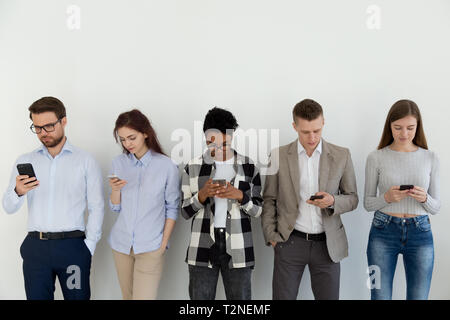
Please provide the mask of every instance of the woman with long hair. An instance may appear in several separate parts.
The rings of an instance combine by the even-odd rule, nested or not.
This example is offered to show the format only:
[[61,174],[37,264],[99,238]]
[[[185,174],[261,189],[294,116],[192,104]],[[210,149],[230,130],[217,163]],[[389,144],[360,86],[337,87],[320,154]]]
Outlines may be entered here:
[[124,153],[113,159],[110,174],[110,184],[111,188],[110,203],[111,210],[119,214],[110,234],[109,242],[113,250],[113,254],[123,298],[127,300],[152,300],[157,298],[157,292],[163,269],[165,253],[173,229],[177,218],[180,205],[180,180],[177,166],[164,153],[157,138],[156,134],[147,117],[138,110],[134,109],[119,115],[114,128],[114,136],[117,142],[121,143]]
[[406,299],[411,300],[428,299],[434,262],[434,247],[429,215],[437,214],[440,208],[439,189],[439,161],[437,155],[428,149],[424,131],[422,118],[418,106],[411,100],[399,100],[391,108],[388,114],[378,149],[369,154],[366,164],[364,206],[367,211],[375,211],[368,242],[367,253],[369,268],[373,274],[370,278],[374,280],[371,286],[371,300],[392,299],[392,284],[399,254],[403,255],[407,286]]

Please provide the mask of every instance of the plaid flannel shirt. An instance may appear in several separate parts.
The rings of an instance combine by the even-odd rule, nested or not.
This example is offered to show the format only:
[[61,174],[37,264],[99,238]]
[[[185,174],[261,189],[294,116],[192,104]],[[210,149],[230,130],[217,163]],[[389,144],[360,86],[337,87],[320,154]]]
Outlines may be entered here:
[[[228,203],[226,227],[226,251],[231,257],[229,264],[229,268],[253,267],[255,263],[250,217],[260,217],[262,210],[261,181],[258,169],[249,158],[241,155],[234,151],[234,168],[236,175],[229,183],[243,192],[243,199],[241,203],[236,200],[229,199]],[[214,160],[208,152],[188,162],[182,174],[182,184],[183,202],[181,212],[182,216],[187,219],[193,218],[191,226],[191,237],[189,246],[187,250],[186,262],[190,265],[213,267],[210,261],[210,248],[215,243],[214,228],[214,198],[208,198],[202,205],[198,198],[198,192],[210,178],[214,177],[216,168]]]

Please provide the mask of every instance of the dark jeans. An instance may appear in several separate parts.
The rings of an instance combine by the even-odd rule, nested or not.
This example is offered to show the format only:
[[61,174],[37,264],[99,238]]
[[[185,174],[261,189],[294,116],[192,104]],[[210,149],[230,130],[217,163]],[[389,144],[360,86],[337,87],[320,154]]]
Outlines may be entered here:
[[406,300],[424,300],[428,298],[430,287],[434,263],[434,254],[433,239],[429,217],[425,215],[411,218],[402,218],[394,217],[376,210],[370,232],[367,250],[368,263],[371,276],[371,300],[388,300],[392,299],[392,286],[399,253],[403,255],[407,286]]
[[191,300],[214,300],[216,295],[216,289],[218,280],[219,272],[221,273],[227,300],[251,300],[251,277],[252,267],[238,268],[229,268],[229,262],[231,258],[226,252],[225,229],[215,229],[215,243],[211,248],[210,255],[210,259],[213,266],[212,268],[200,266],[195,266],[189,265],[189,294]]
[[89,281],[91,264],[91,254],[85,243],[83,238],[76,238],[56,240],[41,240],[27,236],[21,246],[20,250],[23,261],[23,270],[26,294],[28,300],[54,300],[55,281],[57,276],[59,280],[65,300],[90,300],[90,285]]

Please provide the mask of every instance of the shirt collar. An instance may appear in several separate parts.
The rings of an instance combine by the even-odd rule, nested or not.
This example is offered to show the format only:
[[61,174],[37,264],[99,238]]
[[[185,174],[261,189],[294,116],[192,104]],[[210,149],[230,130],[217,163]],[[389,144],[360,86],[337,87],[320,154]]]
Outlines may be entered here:
[[[59,155],[64,153],[66,151],[72,153],[74,152],[74,148],[72,144],[71,145],[66,137],[66,141],[64,145],[59,154]],[[37,149],[36,148],[36,152],[44,153],[45,154],[49,154],[47,147],[43,144],[40,144],[42,145]]]
[[[306,154],[306,151],[300,142],[298,138],[297,141],[297,147],[299,156],[302,152],[305,152]],[[322,152],[322,138],[319,143],[313,153],[313,154],[317,151],[320,155]]]
[[148,166],[150,162],[153,155],[151,150],[148,150],[144,156],[140,159],[137,159],[135,155],[131,153],[128,156],[131,161],[132,161],[133,165],[138,166]]

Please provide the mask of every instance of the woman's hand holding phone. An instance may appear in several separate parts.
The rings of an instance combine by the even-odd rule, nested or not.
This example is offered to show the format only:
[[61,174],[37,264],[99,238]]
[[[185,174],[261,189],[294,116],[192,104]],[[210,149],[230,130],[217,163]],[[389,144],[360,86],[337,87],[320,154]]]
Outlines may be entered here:
[[408,193],[409,196],[413,198],[419,202],[423,203],[427,201],[427,192],[423,188],[416,186],[413,187],[415,188],[410,189]]
[[386,202],[391,203],[395,202],[399,202],[405,198],[409,196],[410,190],[411,189],[401,190],[400,191],[400,186],[392,186],[384,195]]
[[384,197],[385,199],[388,203],[397,202],[398,202],[409,196],[422,203],[426,202],[427,198],[427,192],[422,188],[417,186],[413,186],[412,188],[409,186],[405,186],[402,188],[399,186],[393,186],[385,193]]
[[121,180],[119,177],[115,176],[108,176],[109,180],[110,186],[113,192],[120,192],[121,190],[127,183],[125,180]]

